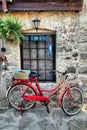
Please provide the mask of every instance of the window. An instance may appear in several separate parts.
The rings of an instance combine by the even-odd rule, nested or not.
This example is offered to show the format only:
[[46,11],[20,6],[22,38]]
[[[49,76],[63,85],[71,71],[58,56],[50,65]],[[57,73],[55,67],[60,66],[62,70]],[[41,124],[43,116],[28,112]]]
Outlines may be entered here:
[[21,68],[24,69],[30,69],[32,71],[41,73],[41,76],[39,78],[40,81],[55,81],[55,76],[53,75],[49,75],[48,72],[53,70],[54,68],[55,70],[55,35],[49,35],[51,36],[45,35],[31,35],[29,36],[28,34],[27,39],[27,40],[22,42],[21,49]]

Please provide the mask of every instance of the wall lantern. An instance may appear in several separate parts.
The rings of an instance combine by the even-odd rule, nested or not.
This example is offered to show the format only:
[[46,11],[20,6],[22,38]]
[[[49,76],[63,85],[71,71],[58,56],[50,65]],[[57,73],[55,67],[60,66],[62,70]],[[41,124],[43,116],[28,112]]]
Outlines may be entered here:
[[39,18],[36,17],[34,20],[32,20],[34,27],[36,30],[37,31],[38,31],[40,24],[41,20],[40,22]]

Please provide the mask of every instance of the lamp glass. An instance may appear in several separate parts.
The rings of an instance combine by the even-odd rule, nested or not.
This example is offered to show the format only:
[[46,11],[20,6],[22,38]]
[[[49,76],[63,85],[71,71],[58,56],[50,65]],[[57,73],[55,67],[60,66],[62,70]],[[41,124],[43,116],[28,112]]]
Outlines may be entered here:
[[34,25],[34,27],[36,30],[36,32],[39,28],[40,24],[40,20],[37,18],[36,18],[32,21]]

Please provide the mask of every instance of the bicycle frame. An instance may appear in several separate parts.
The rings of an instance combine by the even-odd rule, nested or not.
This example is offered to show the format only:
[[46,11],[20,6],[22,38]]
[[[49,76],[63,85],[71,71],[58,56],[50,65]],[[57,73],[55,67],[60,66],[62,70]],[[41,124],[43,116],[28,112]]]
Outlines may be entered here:
[[[73,84],[67,85],[69,84],[65,84],[67,83],[65,79],[64,79],[60,82],[52,89],[49,90],[41,88],[41,86],[40,85],[37,77],[34,77],[36,78],[32,78],[27,80],[20,80],[22,79],[18,80],[14,80],[15,82],[10,86],[13,87],[15,86],[13,85],[19,85],[19,88],[21,91],[21,86],[20,85],[23,84],[27,86],[28,86],[24,92],[22,94],[20,93],[22,98],[24,99],[22,100],[28,100],[37,101],[41,101],[49,103],[51,98],[55,96],[56,93],[60,92],[62,88],[64,88],[62,92],[60,93],[59,102],[59,106],[62,107],[62,100],[64,93],[68,90],[73,86]],[[35,92],[36,96],[25,96],[26,92],[30,89],[28,88],[32,88]],[[71,99],[72,95],[70,92],[71,91],[68,91],[68,95],[69,95]],[[49,93],[50,93],[49,96],[45,96],[44,93],[44,92]],[[33,84],[34,82],[36,85],[35,87]],[[10,88],[9,88],[6,95],[7,95]]]
[[32,72],[30,76],[30,79],[26,80],[18,79],[20,80],[14,80],[13,84],[10,86],[7,92],[7,97],[9,102],[12,106],[18,110],[20,110],[22,116],[23,114],[23,112],[35,106],[37,101],[41,102],[46,108],[46,109],[48,113],[50,112],[48,104],[50,103],[50,99],[56,95],[58,91],[58,103],[59,105],[66,114],[72,116],[70,115],[74,115],[81,111],[84,101],[83,93],[81,89],[75,85],[73,84],[68,84],[67,80],[66,80],[68,76],[66,74],[68,73],[64,72],[63,73],[56,70],[54,70],[53,73],[56,72],[62,73],[59,81],[53,88],[49,90],[50,89],[45,89],[40,86],[39,81],[37,77],[41,75],[40,74]]
[[[68,90],[70,89],[69,88],[73,86],[73,84],[71,85],[65,84],[67,83],[66,80],[64,80],[60,82],[59,81],[59,85],[58,83],[54,88],[49,90],[45,89],[42,89],[39,83],[37,78],[32,78],[30,81],[32,82],[28,84],[29,87],[27,88],[23,94],[23,96],[24,96],[26,92],[27,92],[30,86],[32,88],[33,88],[36,94],[36,96],[30,96],[24,97],[24,100],[28,100],[39,101],[44,101],[48,103],[49,103],[51,98],[55,96],[56,92],[57,94],[64,86],[64,89],[60,95],[59,102],[59,104],[62,108],[62,100],[64,93]],[[69,90],[68,92],[68,94],[71,99],[72,95]],[[44,93],[44,92],[49,93],[50,93],[49,96],[45,96]],[[33,85],[31,84],[35,82],[36,83],[36,87]]]

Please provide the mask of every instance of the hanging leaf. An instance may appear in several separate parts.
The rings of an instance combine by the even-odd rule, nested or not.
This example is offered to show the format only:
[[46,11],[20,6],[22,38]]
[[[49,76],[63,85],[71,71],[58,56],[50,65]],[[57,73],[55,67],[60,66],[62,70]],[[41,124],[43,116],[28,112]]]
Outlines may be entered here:
[[18,18],[14,18],[8,17],[4,19],[3,19],[1,24],[0,25],[0,37],[2,37],[11,42],[12,41],[15,43],[19,43],[21,39],[25,39],[25,37],[22,33],[22,25]]

